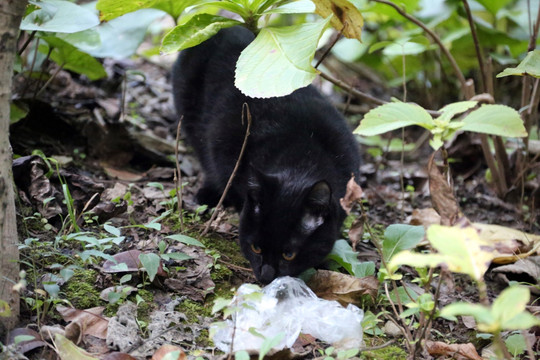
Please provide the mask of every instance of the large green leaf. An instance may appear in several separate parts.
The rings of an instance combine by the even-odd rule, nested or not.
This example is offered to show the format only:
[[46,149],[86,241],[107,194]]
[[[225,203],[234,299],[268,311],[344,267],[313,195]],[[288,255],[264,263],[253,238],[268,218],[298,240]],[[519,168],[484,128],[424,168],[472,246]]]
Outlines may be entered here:
[[65,33],[73,33],[91,28],[99,24],[98,16],[92,11],[68,1],[62,0],[45,0],[41,1],[29,1],[40,8],[32,12],[22,20],[20,27],[21,30]]
[[161,51],[166,54],[171,53],[195,46],[205,41],[215,35],[219,30],[241,24],[241,22],[224,17],[207,14],[198,14],[193,17],[186,23],[175,27],[170,32],[165,35],[162,42]]
[[276,28],[263,28],[255,39],[241,54],[237,63],[235,78],[235,85],[243,93],[251,97],[264,98],[287,95],[299,88],[305,87],[311,83],[318,73],[311,65],[319,38],[329,22],[329,18],[319,22]]
[[423,226],[416,226],[401,224],[394,224],[387,227],[384,234],[384,239],[382,243],[382,250],[384,261],[389,261],[393,255],[401,251],[414,248],[424,237],[425,233]]
[[523,125],[522,119],[517,111],[505,105],[494,105],[488,104],[482,106],[465,117],[462,121],[464,124],[461,130],[470,131],[508,137],[526,137],[527,133]]
[[142,9],[116,18],[108,22],[104,22],[97,27],[93,29],[98,35],[101,41],[97,45],[87,44],[85,39],[66,39],[67,41],[93,56],[98,57],[111,57],[116,59],[127,58],[134,54],[144,39],[148,27],[152,22],[161,17],[165,16],[164,11],[153,9]]
[[54,48],[50,56],[53,61],[67,69],[87,76],[91,80],[96,80],[105,77],[107,75],[101,63],[88,54],[81,51],[65,41],[55,36],[46,36],[42,38],[48,44],[40,44],[39,50],[44,53],[48,53],[50,47]]
[[513,286],[503,290],[493,303],[492,308],[493,317],[496,317],[504,330],[524,330],[535,325],[539,325],[540,321],[534,317],[525,310],[530,298],[530,290],[522,286]]
[[537,78],[540,78],[540,50],[535,50],[528,53],[521,63],[515,68],[507,68],[496,76],[499,78],[511,75],[530,75]]
[[359,126],[353,133],[365,136],[377,135],[406,126],[414,125],[418,125],[430,130],[434,126],[432,117],[428,112],[418,105],[408,103],[396,102],[382,105],[368,112],[364,117]]

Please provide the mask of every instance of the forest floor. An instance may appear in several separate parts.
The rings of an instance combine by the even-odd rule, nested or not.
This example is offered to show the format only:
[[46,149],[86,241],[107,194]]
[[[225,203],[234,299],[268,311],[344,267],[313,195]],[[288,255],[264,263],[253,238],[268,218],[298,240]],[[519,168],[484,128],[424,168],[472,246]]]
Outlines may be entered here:
[[[209,337],[210,324],[220,320],[220,313],[211,314],[215,298],[232,298],[231,290],[243,284],[256,282],[238,246],[238,215],[229,209],[219,214],[206,236],[201,236],[210,217],[209,211],[195,203],[194,195],[202,177],[197,161],[180,140],[179,165],[182,173],[184,210],[181,223],[177,207],[174,152],[177,117],[172,104],[168,64],[156,64],[146,61],[106,61],[108,80],[90,83],[61,70],[41,99],[32,101],[30,116],[11,126],[11,140],[16,158],[14,173],[18,189],[18,214],[21,243],[21,266],[26,272],[27,288],[22,294],[21,327],[11,335],[34,335],[39,339],[19,342],[19,352],[33,359],[56,359],[60,343],[55,348],[44,346],[50,334],[61,333],[97,358],[121,359],[114,352],[128,353],[135,358],[164,358],[155,352],[163,344],[179,346],[191,358],[220,356]],[[363,190],[367,220],[373,232],[356,234],[355,248],[361,261],[373,261],[379,269],[380,256],[370,240],[370,236],[383,236],[384,228],[393,224],[427,224],[433,214],[426,168],[431,150],[420,129],[411,129],[405,132],[407,147],[402,159],[401,145],[390,150],[388,138],[362,145],[363,165],[359,182]],[[507,202],[499,199],[486,181],[486,170],[479,142],[464,134],[456,138],[450,147],[455,192],[462,212],[472,222],[500,225],[534,234],[540,233],[540,216],[534,207],[521,205],[519,190]],[[407,358],[404,338],[381,313],[389,306],[382,300],[385,291],[381,287],[375,301],[356,296],[356,304],[380,320],[364,338],[367,349],[360,356],[374,359]],[[479,336],[471,319],[453,322],[437,319],[431,328],[432,339],[449,344],[472,344],[479,353],[490,341]],[[493,265],[486,275],[491,298],[512,281],[527,282],[537,297],[540,263],[537,257],[530,257],[533,270],[517,268],[499,271]],[[466,277],[447,274],[439,296],[441,303],[446,304],[459,300],[477,302],[476,289]],[[324,358],[329,345],[306,335],[296,342],[291,352],[279,355],[284,358]],[[141,272],[140,253],[156,254],[156,277],[151,276],[152,256],[145,263],[148,272]],[[451,357],[451,353],[436,354],[426,347],[418,358]],[[356,209],[347,221],[348,226],[360,215]],[[531,346],[538,346],[534,333],[528,334]],[[390,340],[394,343],[381,349],[373,348]],[[114,260],[126,263],[127,267],[114,267]],[[461,354],[462,358],[473,359],[475,354]],[[80,354],[71,349],[74,360]],[[409,267],[410,277],[417,273]]]

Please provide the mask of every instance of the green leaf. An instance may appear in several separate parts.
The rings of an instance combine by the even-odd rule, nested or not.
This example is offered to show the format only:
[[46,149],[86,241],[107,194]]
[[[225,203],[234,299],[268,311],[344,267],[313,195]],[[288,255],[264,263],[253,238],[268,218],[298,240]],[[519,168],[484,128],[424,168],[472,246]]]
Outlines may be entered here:
[[458,302],[448,305],[441,310],[440,316],[449,319],[455,319],[456,316],[473,316],[477,322],[487,324],[492,324],[495,320],[489,308],[479,304],[474,304],[462,302]]
[[201,242],[194,238],[185,235],[179,234],[175,234],[167,236],[165,238],[180,242],[187,245],[192,245],[204,248],[205,246]]
[[501,73],[497,74],[497,78],[512,75],[520,75],[518,76],[526,75],[530,75],[537,78],[540,78],[540,50],[534,50],[529,52],[522,62],[518,66],[514,68],[507,68],[503,71]]
[[403,250],[408,250],[413,248],[424,238],[425,232],[423,226],[416,226],[401,224],[395,224],[387,227],[384,234],[384,239],[382,243],[383,257],[385,261],[389,261],[393,255]]
[[166,12],[170,15],[175,19],[176,19],[184,12],[187,7],[193,6],[199,3],[204,2],[204,0],[157,0],[152,7]]
[[143,253],[139,255],[139,259],[148,274],[150,281],[153,281],[158,271],[161,259],[160,258],[157,254],[151,253]]
[[235,75],[235,85],[243,93],[250,97],[263,98],[288,95],[295,90],[309,85],[318,73],[311,65],[318,41],[329,20],[327,19],[322,21],[278,28],[263,28],[254,41],[243,50],[238,60]]
[[446,258],[440,254],[425,254],[415,253],[408,250],[405,250],[398,253],[393,256],[388,264],[388,271],[391,273],[395,272],[400,265],[409,265],[415,267],[435,267],[445,262]]
[[188,20],[185,24],[179,25],[174,28],[164,36],[161,48],[161,52],[168,54],[195,46],[205,41],[215,35],[219,30],[241,24],[241,22],[223,17],[206,14],[198,14]]
[[472,108],[477,105],[478,101],[462,101],[460,102],[452,103],[447,105],[440,109],[441,115],[436,119],[442,121],[449,122],[455,115],[460,114]]
[[164,254],[163,253],[162,258],[166,260],[173,259],[173,260],[182,261],[192,259],[192,257],[184,253],[180,252],[174,252],[170,253]]
[[231,299],[227,299],[219,297],[214,300],[214,304],[212,308],[212,314],[214,314],[229,306],[230,304],[231,306],[232,301]]
[[27,106],[24,103],[18,104],[14,102],[10,102],[10,124],[13,124],[24,118],[28,114],[29,110]]
[[513,0],[479,0],[477,1],[481,4],[489,11],[494,15],[496,15],[499,10],[506,5],[512,1]]
[[428,48],[428,46],[417,42],[407,41],[403,43],[392,43],[384,48],[383,53],[384,55],[389,56],[417,55],[425,52]]
[[93,29],[99,38],[101,42],[92,44],[86,44],[87,39],[65,39],[80,49],[96,57],[110,57],[116,59],[120,59],[127,58],[135,54],[139,46],[143,41],[148,28],[151,23],[165,15],[164,11],[153,9],[143,9],[123,15],[108,22],[103,23]]
[[49,53],[49,47],[54,48],[50,56],[53,61],[67,69],[77,73],[86,75],[90,80],[96,80],[107,76],[102,64],[90,55],[79,50],[72,45],[57,37],[53,36],[47,36],[43,37],[47,44],[42,43],[39,47],[39,50],[44,53]]
[[505,344],[508,350],[512,356],[516,357],[524,353],[527,347],[527,345],[525,339],[522,334],[514,334],[509,336],[509,337],[505,339]]
[[336,241],[333,248],[331,253],[326,257],[336,262],[348,271],[352,275],[356,277],[360,278],[368,276],[373,275],[375,271],[375,266],[373,262],[360,262],[358,259],[358,253],[352,250],[352,248],[346,240],[341,239]]
[[108,21],[128,13],[133,12],[137,10],[152,7],[156,2],[156,0],[140,0],[136,1],[128,0],[98,0],[96,5],[96,9],[100,11],[100,19],[103,21]]
[[266,355],[271,349],[279,344],[285,336],[285,332],[281,332],[274,336],[275,337],[265,339],[261,345],[260,351],[259,354],[259,360],[263,360]]
[[121,236],[121,230],[113,226],[108,224],[104,224],[104,229],[111,234],[118,237],[119,236]]
[[363,18],[361,13],[357,7],[350,0],[313,0],[316,6],[316,13],[326,19],[330,19],[332,27],[333,27],[340,32],[347,38],[361,40],[361,36],[363,24]]
[[470,131],[508,137],[526,137],[527,133],[523,125],[523,122],[518,112],[510,107],[503,105],[496,105],[486,104],[466,116],[462,121],[464,124],[461,130]]
[[18,335],[14,337],[13,342],[16,345],[20,344],[20,343],[28,341],[33,341],[38,339],[34,336],[30,335]]
[[465,273],[475,280],[481,280],[488,268],[492,260],[497,253],[492,244],[480,238],[477,229],[470,227],[461,228],[436,225],[431,225],[427,231],[427,237],[434,248],[438,250],[439,254],[444,257],[444,263],[448,266],[450,271],[461,273]]
[[40,8],[32,12],[21,21],[20,30],[65,33],[73,33],[91,28],[99,24],[98,16],[92,11],[81,6],[77,5],[72,2],[63,0],[47,0],[43,1],[29,1]]
[[395,102],[382,105],[369,111],[364,117],[359,126],[353,133],[365,136],[370,136],[385,133],[393,130],[412,125],[418,125],[430,130],[434,127],[433,119],[430,114],[419,105],[399,102]]
[[494,301],[492,307],[493,316],[497,318],[503,330],[524,330],[536,325],[540,324],[540,321],[530,314],[525,311],[525,310],[530,298],[530,293],[528,289],[522,286],[514,286],[504,289]]

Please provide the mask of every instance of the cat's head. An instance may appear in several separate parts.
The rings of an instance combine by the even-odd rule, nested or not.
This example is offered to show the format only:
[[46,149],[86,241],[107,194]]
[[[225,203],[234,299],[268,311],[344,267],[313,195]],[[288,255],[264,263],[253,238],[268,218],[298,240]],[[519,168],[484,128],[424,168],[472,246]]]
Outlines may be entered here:
[[241,214],[240,225],[240,242],[243,253],[250,262],[256,278],[263,283],[268,283],[278,276],[295,276],[307,269],[320,264],[331,250],[336,239],[340,224],[341,210],[333,196],[330,184],[324,180],[315,180],[300,179],[287,175],[266,175],[259,172],[249,180],[246,198]]

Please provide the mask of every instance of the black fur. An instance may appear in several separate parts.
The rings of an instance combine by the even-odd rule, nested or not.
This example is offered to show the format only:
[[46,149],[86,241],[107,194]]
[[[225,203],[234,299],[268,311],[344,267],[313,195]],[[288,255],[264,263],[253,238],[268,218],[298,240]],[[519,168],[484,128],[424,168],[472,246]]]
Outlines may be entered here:
[[339,199],[344,196],[347,183],[353,173],[357,175],[359,164],[359,151],[355,140],[344,119],[322,95],[312,86],[300,89],[288,96],[268,99],[257,99],[246,97],[234,85],[235,64],[240,53],[254,38],[252,33],[241,26],[222,30],[214,37],[200,45],[182,52],[173,69],[173,85],[175,105],[179,115],[183,115],[183,132],[201,162],[206,179],[197,196],[199,203],[216,205],[237,160],[246,131],[246,123],[242,124],[242,104],[248,103],[253,121],[245,154],[235,179],[227,196],[227,203],[234,206],[240,213],[240,241],[243,253],[249,261],[258,280],[266,284],[278,276],[290,275],[295,276],[308,268],[320,264],[332,248],[345,215],[339,204]]

